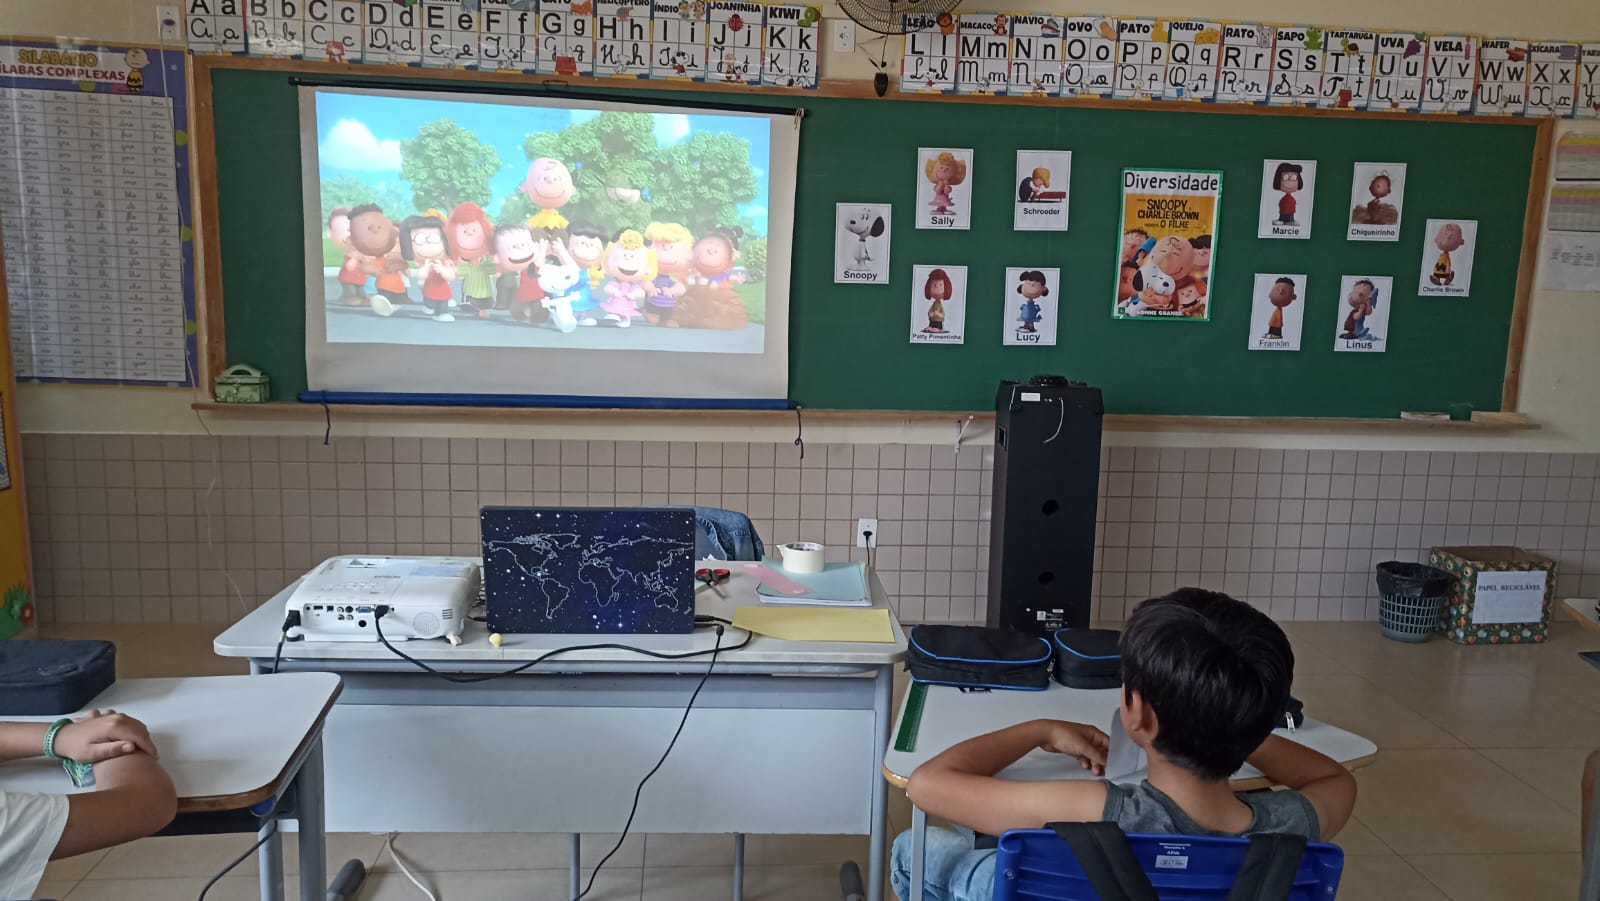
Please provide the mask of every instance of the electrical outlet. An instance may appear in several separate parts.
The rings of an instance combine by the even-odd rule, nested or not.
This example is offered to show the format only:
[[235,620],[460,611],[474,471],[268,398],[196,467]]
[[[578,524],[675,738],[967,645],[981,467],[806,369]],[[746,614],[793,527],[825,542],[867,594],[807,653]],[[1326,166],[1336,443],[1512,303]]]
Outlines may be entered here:
[[874,518],[860,518],[858,522],[856,541],[856,548],[876,548],[878,544],[878,520]]
[[843,53],[852,53],[855,49],[855,23],[850,19],[832,21],[832,48],[834,52]]
[[161,44],[183,44],[182,19],[178,7],[170,5],[156,6],[156,13]]

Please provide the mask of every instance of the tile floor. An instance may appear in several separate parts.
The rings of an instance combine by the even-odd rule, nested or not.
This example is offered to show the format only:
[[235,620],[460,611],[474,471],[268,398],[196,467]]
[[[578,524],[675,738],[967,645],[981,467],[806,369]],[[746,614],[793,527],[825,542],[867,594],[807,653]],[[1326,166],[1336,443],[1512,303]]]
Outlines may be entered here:
[[[1384,641],[1373,625],[1354,623],[1288,623],[1298,656],[1297,692],[1313,715],[1369,736],[1381,748],[1377,762],[1359,773],[1361,796],[1354,819],[1338,839],[1348,856],[1341,897],[1363,901],[1483,901],[1573,898],[1579,870],[1578,778],[1585,754],[1600,743],[1600,675],[1574,652],[1600,647],[1600,637],[1561,622],[1545,646],[1460,648],[1438,639],[1417,647]],[[403,835],[397,846],[443,901],[551,901],[565,897],[564,837],[532,835]],[[164,901],[193,898],[210,875],[250,844],[243,836],[156,839],[51,865],[40,896],[68,901]],[[723,836],[646,835],[632,838],[603,871],[590,898],[599,901],[697,901],[728,896],[731,842]],[[837,863],[848,856],[865,861],[866,841],[858,837],[750,838],[745,896],[753,901],[813,901],[837,897]],[[47,638],[98,635],[118,639],[123,676],[232,672],[238,665],[209,655],[210,626],[51,626]],[[381,836],[342,834],[329,837],[332,862],[360,856],[373,871],[361,901],[408,901],[422,897],[380,852]],[[256,898],[251,862],[207,896],[215,901]],[[910,813],[903,794],[891,791],[890,817],[895,828],[906,827]],[[598,835],[584,845],[590,865],[611,843]]]

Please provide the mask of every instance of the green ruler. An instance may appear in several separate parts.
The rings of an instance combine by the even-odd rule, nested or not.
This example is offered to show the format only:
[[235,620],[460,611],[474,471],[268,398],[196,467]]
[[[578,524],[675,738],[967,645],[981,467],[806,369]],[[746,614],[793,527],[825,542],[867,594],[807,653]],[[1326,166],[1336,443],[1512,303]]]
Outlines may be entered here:
[[912,682],[904,703],[900,726],[893,746],[896,751],[907,752],[914,750],[926,699],[927,687],[924,683]]

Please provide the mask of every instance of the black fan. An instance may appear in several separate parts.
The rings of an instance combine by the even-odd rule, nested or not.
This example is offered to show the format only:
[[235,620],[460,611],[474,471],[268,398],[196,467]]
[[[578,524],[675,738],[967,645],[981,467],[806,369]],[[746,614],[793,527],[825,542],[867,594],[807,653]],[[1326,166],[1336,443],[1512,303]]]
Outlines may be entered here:
[[890,35],[919,31],[937,26],[939,17],[951,14],[959,6],[960,0],[839,0],[839,6],[849,18],[863,28],[879,34]]

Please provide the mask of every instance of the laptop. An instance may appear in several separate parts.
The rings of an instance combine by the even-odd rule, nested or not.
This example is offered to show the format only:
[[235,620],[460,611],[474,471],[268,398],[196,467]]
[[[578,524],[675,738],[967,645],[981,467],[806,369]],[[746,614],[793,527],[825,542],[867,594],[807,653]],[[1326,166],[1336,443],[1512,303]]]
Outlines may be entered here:
[[693,630],[695,521],[692,509],[619,508],[485,507],[480,511],[487,627],[501,633],[615,634],[620,633],[688,633]]

